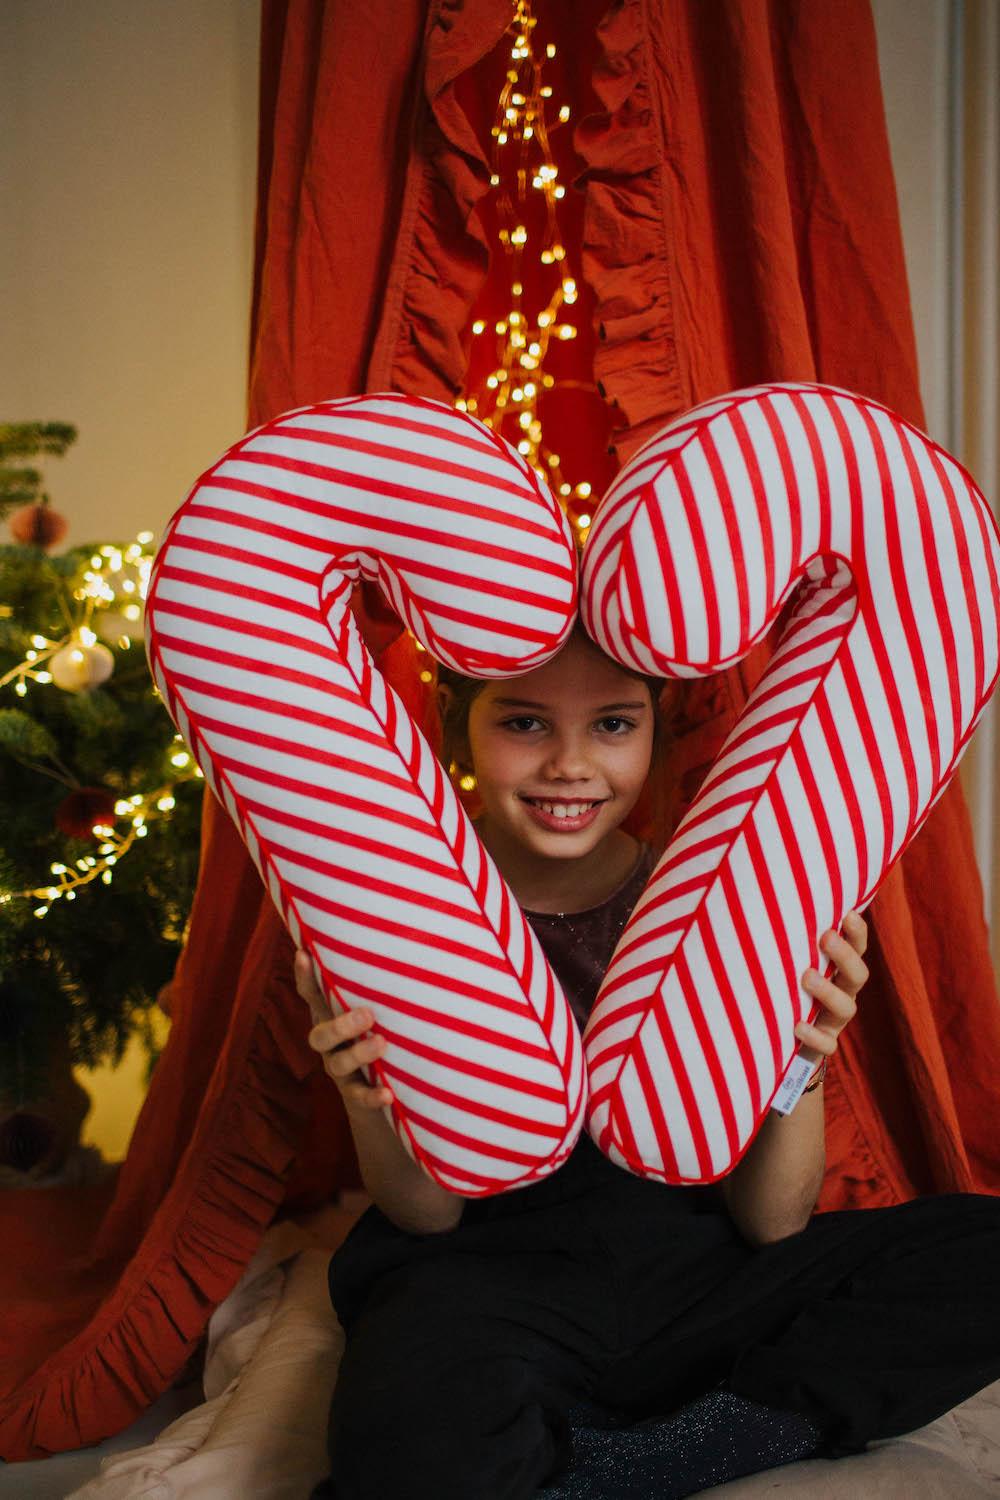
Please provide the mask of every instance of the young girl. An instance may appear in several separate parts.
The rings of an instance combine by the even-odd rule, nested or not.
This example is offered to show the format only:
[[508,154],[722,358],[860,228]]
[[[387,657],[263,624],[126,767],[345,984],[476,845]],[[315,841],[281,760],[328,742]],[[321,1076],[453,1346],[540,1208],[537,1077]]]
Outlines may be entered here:
[[[366,1187],[374,1202],[330,1264],[331,1297],[348,1339],[330,1414],[331,1476],[313,1492],[316,1500],[525,1500],[529,1497],[679,1497],[742,1474],[809,1455],[858,1451],[868,1440],[918,1428],[1000,1375],[1000,1320],[996,1296],[984,1297],[1000,1257],[1000,1202],[972,1196],[921,1200],[890,1209],[812,1216],[824,1174],[823,1072],[867,978],[865,920],[853,912],[820,945],[837,966],[830,980],[809,969],[801,982],[821,1008],[814,1024],[799,1023],[795,1035],[821,1067],[790,1117],[769,1114],[744,1159],[718,1186],[678,1188],[636,1178],[607,1161],[585,1134],[562,1169],[536,1185],[488,1199],[465,1200],[440,1188],[410,1159],[383,1115],[390,1091],[369,1086],[361,1069],[387,1050],[363,1009],[328,1019],[304,952],[296,957],[296,983],[316,1022],[309,1038],[344,1099]],[[482,810],[476,829],[535,930],[582,1027],[622,930],[654,865],[654,854],[621,827],[643,788],[658,735],[655,685],[618,667],[578,629],[552,663],[516,678],[482,683],[441,675],[446,755],[476,775]]]

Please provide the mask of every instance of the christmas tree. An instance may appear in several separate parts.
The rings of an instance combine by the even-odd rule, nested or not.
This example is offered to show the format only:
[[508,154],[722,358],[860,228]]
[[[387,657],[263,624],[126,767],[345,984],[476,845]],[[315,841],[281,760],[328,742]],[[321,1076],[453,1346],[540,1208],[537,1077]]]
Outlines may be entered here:
[[144,592],[152,559],[150,532],[129,543],[100,543],[49,554],[67,530],[28,459],[64,453],[77,434],[66,424],[0,425],[0,519],[8,514],[12,543],[0,546],[0,919],[0,1120],[0,1165],[28,1166],[39,1134],[7,1127],[44,1089],[50,1059],[58,1053],[78,1065],[119,1058],[134,1032],[150,1037],[149,1010],[175,967],[196,879],[203,780],[165,713],[149,674],[142,645]]

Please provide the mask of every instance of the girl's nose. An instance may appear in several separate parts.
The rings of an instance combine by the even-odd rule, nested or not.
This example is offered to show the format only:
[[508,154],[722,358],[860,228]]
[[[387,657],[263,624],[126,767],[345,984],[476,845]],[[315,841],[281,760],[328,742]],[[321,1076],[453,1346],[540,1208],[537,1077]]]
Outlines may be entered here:
[[587,746],[573,737],[564,737],[553,745],[545,767],[546,773],[552,780],[581,781],[589,779],[593,770],[593,765]]

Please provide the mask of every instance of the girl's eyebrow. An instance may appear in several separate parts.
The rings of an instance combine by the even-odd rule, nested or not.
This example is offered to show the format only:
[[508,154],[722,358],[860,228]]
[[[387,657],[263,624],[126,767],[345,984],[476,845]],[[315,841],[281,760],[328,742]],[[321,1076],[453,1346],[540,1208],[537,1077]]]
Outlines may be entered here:
[[[525,700],[514,698],[498,697],[492,700],[495,706],[526,708],[546,711],[551,705],[530,700]],[[624,710],[637,711],[648,707],[647,703],[641,701],[620,702],[607,704],[595,709],[596,713],[607,713]]]

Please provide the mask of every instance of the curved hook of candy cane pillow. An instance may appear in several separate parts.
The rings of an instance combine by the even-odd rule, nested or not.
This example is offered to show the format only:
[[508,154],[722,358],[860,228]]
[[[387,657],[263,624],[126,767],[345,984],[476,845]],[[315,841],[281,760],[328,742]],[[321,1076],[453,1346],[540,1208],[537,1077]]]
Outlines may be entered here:
[[155,565],[147,606],[148,653],[159,691],[212,789],[233,817],[296,944],[310,950],[322,988],[336,1009],[365,1004],[392,1045],[372,1073],[393,1090],[392,1123],[412,1155],[445,1187],[472,1196],[505,1190],[544,1176],[564,1160],[581,1129],[586,1085],[579,1031],[532,932],[472,828],[437,760],[365,649],[349,606],[352,587],[361,578],[380,582],[397,612],[436,657],[474,676],[513,674],[555,654],[576,617],[576,557],[567,522],[520,455],[476,420],[435,402],[389,395],[325,402],[277,418],[238,443],[196,484],[169,527]]
[[675,1182],[710,1182],[727,1173],[746,1150],[790,1068],[796,1021],[816,1013],[798,980],[806,966],[825,967],[817,939],[853,908],[864,909],[943,791],[997,682],[1000,551],[996,521],[966,471],[937,445],[879,404],[826,386],[776,385],[730,394],[684,415],[657,435],[621,472],[598,511],[582,564],[581,611],[587,629],[605,650],[631,668],[679,677],[714,673],[744,656],[795,593],[776,651],[648,884],[613,958],[584,1036],[591,1090],[589,1129],[607,1155],[636,1173]]

